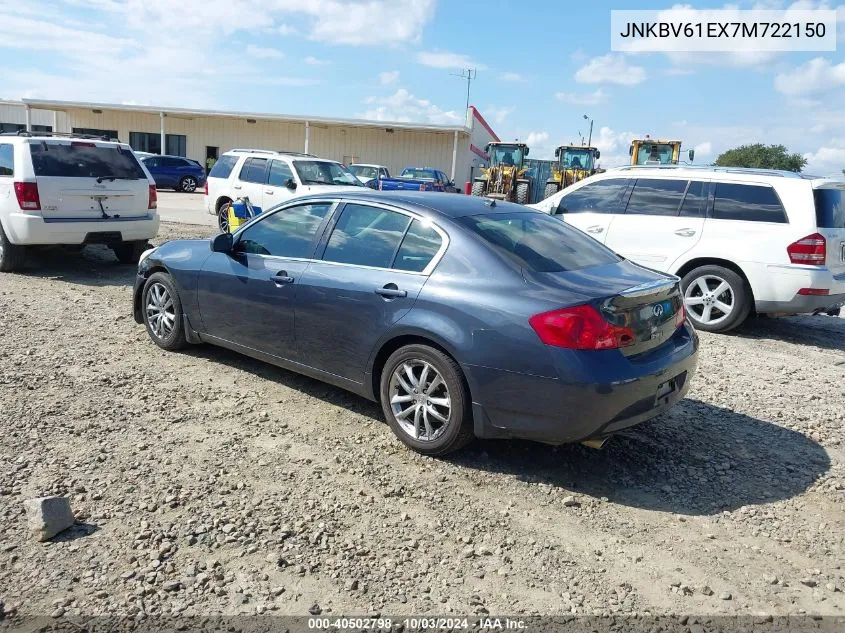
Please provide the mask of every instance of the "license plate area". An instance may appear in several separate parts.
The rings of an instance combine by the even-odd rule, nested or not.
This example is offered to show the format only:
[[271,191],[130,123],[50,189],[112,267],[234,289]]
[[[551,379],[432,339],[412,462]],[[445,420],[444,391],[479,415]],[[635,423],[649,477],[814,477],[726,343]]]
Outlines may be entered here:
[[671,395],[677,391],[678,387],[678,378],[676,377],[658,385],[656,395],[656,405],[667,404]]

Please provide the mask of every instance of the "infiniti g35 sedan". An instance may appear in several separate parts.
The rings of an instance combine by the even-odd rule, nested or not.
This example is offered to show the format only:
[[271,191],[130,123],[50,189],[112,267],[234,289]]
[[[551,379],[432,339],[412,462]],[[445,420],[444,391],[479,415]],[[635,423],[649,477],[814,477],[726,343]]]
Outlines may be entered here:
[[475,438],[524,438],[550,443],[601,440],[624,428],[655,417],[684,397],[696,367],[698,339],[685,314],[678,279],[629,262],[584,234],[543,213],[513,204],[466,196],[346,191],[333,195],[303,197],[268,210],[235,232],[204,240],[173,240],[143,254],[134,288],[134,316],[157,345],[169,351],[197,343],[211,343],[338,386],[380,403],[393,432],[409,447],[426,455],[444,455]]

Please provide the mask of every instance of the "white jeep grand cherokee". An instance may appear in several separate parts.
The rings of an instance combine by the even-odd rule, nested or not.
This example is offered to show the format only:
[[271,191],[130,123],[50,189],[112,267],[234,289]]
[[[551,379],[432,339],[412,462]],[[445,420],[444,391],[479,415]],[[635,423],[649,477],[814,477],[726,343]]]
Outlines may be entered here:
[[157,236],[159,225],[155,184],[148,172],[137,159],[129,145],[92,137],[20,132],[0,135],[0,272],[14,271],[22,267],[27,247],[39,245],[66,245],[103,244],[110,246],[121,263],[137,263],[149,240]]
[[779,171],[711,167],[661,166],[614,169],[585,179],[532,206],[558,216],[637,264],[681,276],[687,311],[696,327],[707,331],[727,331],[740,325],[752,311],[775,315],[834,312],[845,302],[845,185],[843,181]]

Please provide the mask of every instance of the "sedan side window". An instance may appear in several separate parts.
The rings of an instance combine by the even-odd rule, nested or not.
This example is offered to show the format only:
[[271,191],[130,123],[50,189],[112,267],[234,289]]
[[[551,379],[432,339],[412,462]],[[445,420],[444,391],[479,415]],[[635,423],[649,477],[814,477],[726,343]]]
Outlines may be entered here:
[[239,236],[235,251],[244,253],[296,258],[309,258],[313,256],[317,232],[332,205],[332,203],[320,203],[300,205],[280,210],[261,219],[243,231]]
[[422,272],[428,265],[441,248],[442,242],[441,236],[434,228],[427,224],[415,219],[406,233],[393,264],[393,269],[415,272]]
[[270,164],[270,168],[268,172],[268,178],[267,185],[274,186],[285,187],[288,181],[293,179],[293,173],[290,167],[285,161],[279,160],[272,160]]
[[627,187],[628,179],[622,178],[611,178],[588,184],[573,192],[563,194],[555,214],[588,212],[613,214],[623,212],[622,203],[622,195]]
[[390,268],[393,262],[399,246],[411,221],[408,216],[381,208],[347,203],[331,235],[323,257],[326,261],[384,268]]

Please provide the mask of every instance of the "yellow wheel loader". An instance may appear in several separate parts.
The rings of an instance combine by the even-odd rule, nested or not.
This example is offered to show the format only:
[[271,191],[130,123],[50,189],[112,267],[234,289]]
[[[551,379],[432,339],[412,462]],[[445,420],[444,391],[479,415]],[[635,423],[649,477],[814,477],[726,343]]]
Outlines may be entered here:
[[481,175],[474,179],[471,189],[471,195],[516,202],[520,204],[529,204],[531,200],[531,179],[524,164],[525,158],[529,152],[528,146],[523,143],[515,143],[495,142],[487,145],[485,151],[490,158],[489,167],[481,169]]
[[546,183],[544,191],[544,199],[569,186],[597,172],[596,162],[600,157],[600,151],[594,147],[567,145],[556,147],[555,154],[557,161],[553,168],[552,175]]
[[[651,139],[648,135],[643,139],[633,139],[629,151],[631,158],[631,165],[677,165],[680,161],[682,141],[668,141]],[[694,160],[694,149],[689,149],[688,154],[689,163]]]

